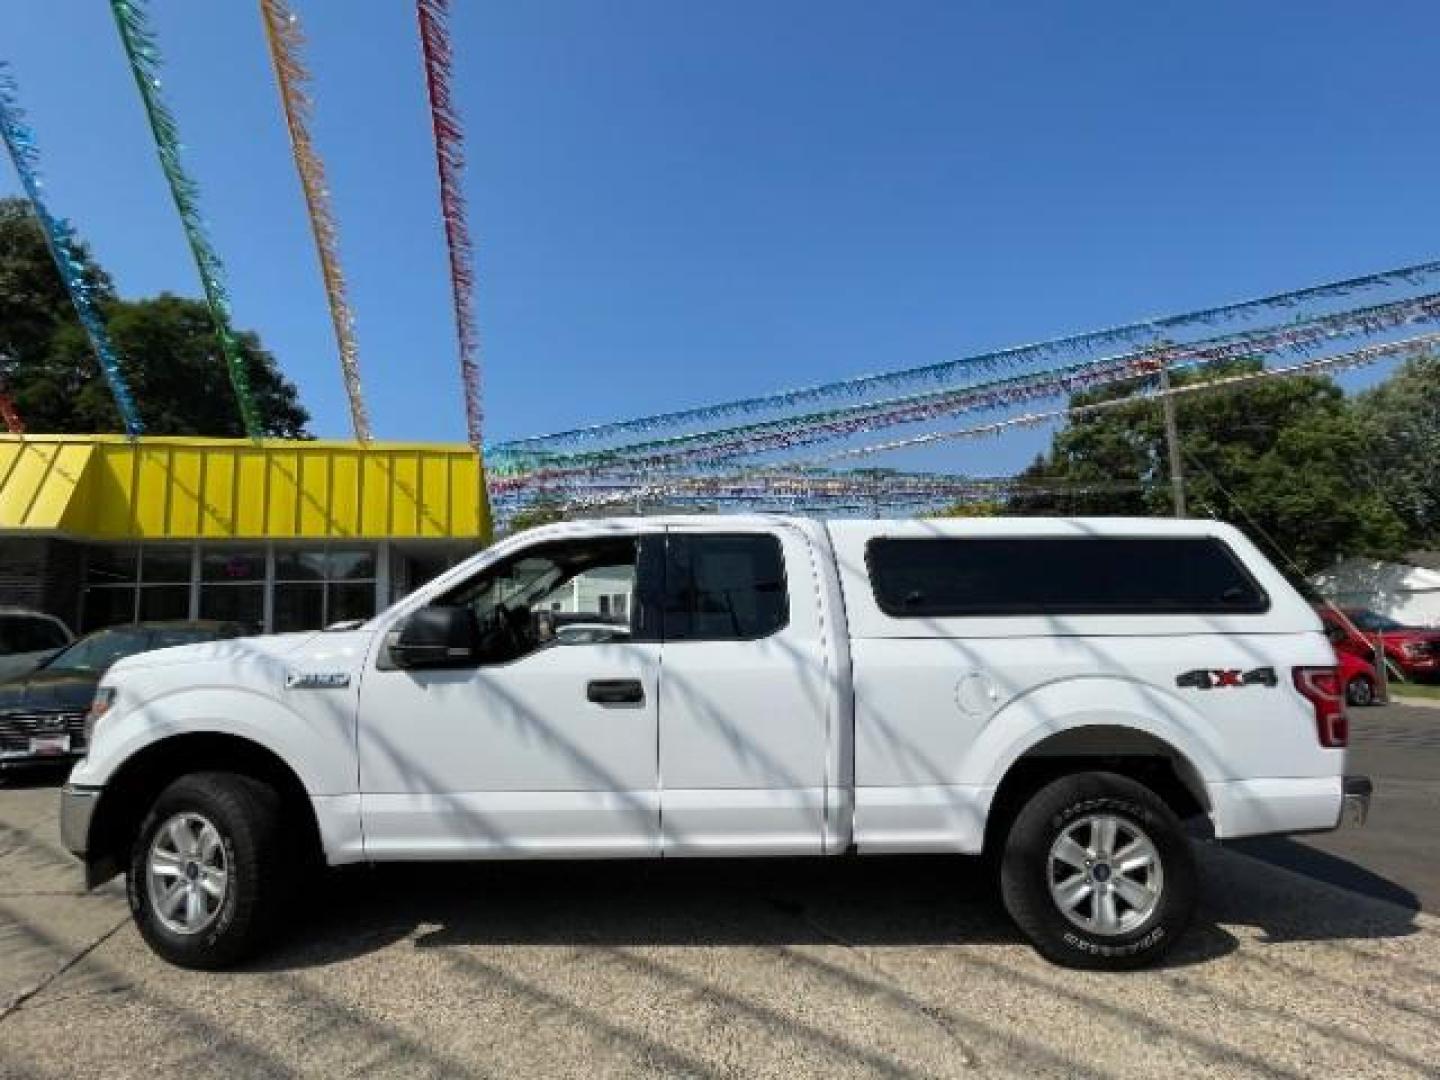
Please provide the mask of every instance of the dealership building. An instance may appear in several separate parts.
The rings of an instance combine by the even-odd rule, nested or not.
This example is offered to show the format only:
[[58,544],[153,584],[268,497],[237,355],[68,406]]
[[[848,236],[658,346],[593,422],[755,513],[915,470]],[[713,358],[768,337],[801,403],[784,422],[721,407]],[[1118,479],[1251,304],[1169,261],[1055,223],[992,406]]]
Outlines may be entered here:
[[69,435],[0,436],[0,605],[30,608],[57,615],[78,632],[135,620],[209,618],[243,621],[268,632],[317,628],[337,621],[367,617],[490,541],[490,519],[480,456],[468,445]]

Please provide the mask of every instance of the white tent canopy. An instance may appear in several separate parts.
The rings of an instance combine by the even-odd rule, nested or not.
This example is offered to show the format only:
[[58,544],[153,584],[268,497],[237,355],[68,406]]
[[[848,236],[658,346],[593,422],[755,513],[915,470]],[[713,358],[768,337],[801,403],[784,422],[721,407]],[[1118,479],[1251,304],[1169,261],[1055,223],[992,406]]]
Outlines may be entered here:
[[1312,576],[1311,581],[1321,595],[1341,608],[1367,608],[1408,625],[1440,628],[1440,571],[1407,564],[1357,558],[1342,561],[1332,568]]

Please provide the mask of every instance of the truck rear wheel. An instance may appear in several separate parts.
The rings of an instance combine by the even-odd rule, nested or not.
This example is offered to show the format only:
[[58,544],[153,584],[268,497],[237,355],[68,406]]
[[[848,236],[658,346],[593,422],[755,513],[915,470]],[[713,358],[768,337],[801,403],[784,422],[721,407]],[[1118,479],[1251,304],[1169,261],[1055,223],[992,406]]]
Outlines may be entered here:
[[1143,966],[1160,958],[1182,934],[1193,916],[1197,889],[1192,853],[1175,814],[1151,790],[1126,777],[1114,773],[1090,772],[1062,777],[1038,791],[1015,817],[1006,842],[1001,865],[1001,894],[1011,917],[1040,953],[1053,962],[1069,967],[1118,970]]
[[220,771],[185,775],[171,783],[155,801],[136,836],[127,883],[128,899],[137,927],[149,945],[164,959],[186,968],[213,969],[229,966],[252,953],[273,930],[287,880],[286,849],[280,834],[280,798],[272,788],[250,777]]

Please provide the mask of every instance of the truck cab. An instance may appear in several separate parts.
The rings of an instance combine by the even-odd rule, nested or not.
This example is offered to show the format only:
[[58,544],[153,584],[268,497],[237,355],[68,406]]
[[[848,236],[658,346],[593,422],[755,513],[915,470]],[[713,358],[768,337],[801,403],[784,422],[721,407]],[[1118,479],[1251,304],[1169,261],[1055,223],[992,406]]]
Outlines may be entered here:
[[94,883],[124,871],[138,927],[162,956],[189,966],[222,966],[253,950],[271,931],[284,895],[316,864],[415,860],[995,853],[1007,908],[1044,954],[1072,966],[1128,967],[1155,959],[1185,928],[1195,897],[1185,818],[1219,838],[1336,827],[1347,798],[1360,807],[1369,791],[1344,777],[1345,715],[1332,652],[1313,611],[1238,531],[1214,522],[1043,520],[835,522],[773,517],[674,517],[572,522],[525,532],[484,551],[358,628],[169,649],[119,663],[100,686],[90,716],[94,739],[62,795],[62,832]]

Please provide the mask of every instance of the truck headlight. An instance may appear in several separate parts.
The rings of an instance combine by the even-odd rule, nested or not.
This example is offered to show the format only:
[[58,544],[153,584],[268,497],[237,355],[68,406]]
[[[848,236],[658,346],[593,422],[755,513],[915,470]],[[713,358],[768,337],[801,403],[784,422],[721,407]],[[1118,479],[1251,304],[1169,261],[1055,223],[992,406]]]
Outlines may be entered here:
[[84,734],[86,746],[91,746],[95,729],[99,721],[110,709],[114,702],[117,693],[113,686],[100,686],[96,691],[84,720]]

